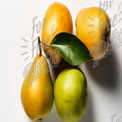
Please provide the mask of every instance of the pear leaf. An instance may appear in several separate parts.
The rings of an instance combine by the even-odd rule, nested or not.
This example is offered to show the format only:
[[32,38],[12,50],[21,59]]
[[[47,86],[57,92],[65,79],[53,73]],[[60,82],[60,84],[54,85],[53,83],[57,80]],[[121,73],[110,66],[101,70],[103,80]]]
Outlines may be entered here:
[[92,59],[92,58],[89,51],[85,45],[74,35],[69,33],[64,32],[60,32],[62,33],[57,34],[52,41],[51,45],[50,46],[56,50],[61,54],[65,61],[66,61],[70,64],[74,66],[79,65]]

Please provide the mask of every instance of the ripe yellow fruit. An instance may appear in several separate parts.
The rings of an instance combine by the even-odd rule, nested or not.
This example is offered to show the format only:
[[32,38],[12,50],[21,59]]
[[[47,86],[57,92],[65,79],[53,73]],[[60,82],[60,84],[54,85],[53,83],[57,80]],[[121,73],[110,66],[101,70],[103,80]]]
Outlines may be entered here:
[[96,7],[90,7],[92,8],[87,8],[80,10],[80,11],[76,17],[75,25],[76,27],[76,35],[86,46],[89,50],[94,60],[97,60],[103,58],[107,51],[109,46],[110,38],[110,30],[111,32],[110,22],[109,18],[107,14],[103,9]]
[[58,2],[55,2],[49,6],[44,16],[44,19],[42,25],[41,37],[43,44],[47,44],[45,45],[43,45],[44,50],[50,57],[54,63],[59,62],[60,62],[61,56],[58,52],[54,51],[55,50],[47,46],[46,45],[50,45],[53,39],[57,34],[61,32],[65,32],[72,33],[73,27],[72,22],[72,18],[70,13],[67,7],[63,4]]
[[49,70],[48,65],[46,58],[42,55],[37,55],[35,58],[33,63],[28,74],[25,79],[22,86],[21,91],[21,99],[23,107],[26,113],[30,119],[35,120],[41,119],[47,117],[47,116],[50,112],[53,104],[53,97],[54,99],[53,90],[53,86]]

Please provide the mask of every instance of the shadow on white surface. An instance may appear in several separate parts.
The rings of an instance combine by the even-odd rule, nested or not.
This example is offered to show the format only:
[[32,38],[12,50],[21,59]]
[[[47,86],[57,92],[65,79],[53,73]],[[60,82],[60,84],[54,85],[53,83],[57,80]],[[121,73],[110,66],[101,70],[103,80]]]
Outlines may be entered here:
[[[50,67],[50,71],[52,79],[53,79],[53,83],[54,83],[56,79],[60,72],[64,70],[64,69],[71,68],[77,68],[78,70],[78,67],[72,66],[69,64],[63,59],[62,60],[59,65],[58,63],[56,67],[52,67],[54,66],[49,62]],[[49,61],[49,60],[48,59],[48,61]]]
[[87,70],[89,74],[99,86],[105,88],[103,89],[108,90],[112,92],[113,91],[117,89],[118,87],[118,75],[119,70],[118,70],[119,68],[115,53],[116,52],[111,52],[111,54],[110,54],[105,58],[104,58],[100,61],[98,66],[94,68],[93,67],[93,61],[88,62],[86,65]]
[[88,93],[88,97],[87,102],[86,110],[81,120],[79,121],[82,122],[94,122],[94,113],[93,110],[94,112],[93,107],[94,107],[93,104],[92,99],[90,93]]

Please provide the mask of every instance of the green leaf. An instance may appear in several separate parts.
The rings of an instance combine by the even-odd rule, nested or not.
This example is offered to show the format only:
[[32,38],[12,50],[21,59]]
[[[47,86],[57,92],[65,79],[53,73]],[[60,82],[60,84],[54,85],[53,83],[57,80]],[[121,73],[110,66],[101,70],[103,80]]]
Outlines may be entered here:
[[65,60],[70,64],[74,66],[79,65],[80,65],[80,64],[92,59],[92,56],[91,58],[90,53],[86,46],[74,35],[73,35],[69,33],[64,32],[57,34],[52,41],[51,46],[53,48],[59,52],[62,56],[64,59]]

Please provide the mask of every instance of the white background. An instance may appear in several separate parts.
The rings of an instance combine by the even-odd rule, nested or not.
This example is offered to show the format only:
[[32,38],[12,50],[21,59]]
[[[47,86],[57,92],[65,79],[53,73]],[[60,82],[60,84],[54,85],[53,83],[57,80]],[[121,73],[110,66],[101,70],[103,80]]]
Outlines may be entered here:
[[[26,115],[22,107],[20,97],[20,91],[23,80],[23,70],[27,63],[33,59],[29,59],[24,62],[25,56],[21,56],[22,50],[20,46],[26,43],[21,39],[22,37],[31,40],[32,32],[32,21],[34,17],[38,16],[38,19],[41,23],[45,12],[47,8],[54,0],[44,0],[46,1],[38,0],[9,0],[0,1],[0,57],[1,55],[0,62],[0,122],[32,122]],[[89,93],[87,108],[85,113],[80,122],[122,122],[122,62],[122,53],[121,55],[122,49],[122,33],[121,35],[121,39],[117,41],[117,44],[114,48],[110,55],[109,55],[98,63],[100,64],[95,68],[93,68],[93,63],[92,61],[82,65],[81,68],[85,73],[88,81],[88,95]],[[75,18],[79,10],[86,7],[95,6],[99,6],[99,1],[97,0],[92,1],[90,0],[56,0],[65,4],[69,9],[72,15],[73,23],[75,23]],[[122,8],[118,10],[121,0],[113,0],[111,7],[109,5],[107,12],[112,19],[114,15],[117,17],[118,21],[115,26],[113,23],[112,30],[118,29],[116,30],[120,32],[122,21],[119,22],[119,19],[122,18],[122,13],[120,17],[119,13]],[[43,122],[62,122],[58,116],[54,107],[51,112],[48,118],[44,119]],[[115,40],[110,40],[115,44],[116,44]],[[103,4],[105,0],[101,0]],[[75,32],[75,25],[74,27],[74,34]],[[113,120],[111,119],[114,115]],[[35,35],[36,36],[39,34]]]

